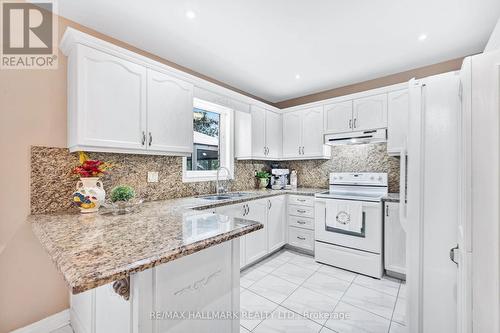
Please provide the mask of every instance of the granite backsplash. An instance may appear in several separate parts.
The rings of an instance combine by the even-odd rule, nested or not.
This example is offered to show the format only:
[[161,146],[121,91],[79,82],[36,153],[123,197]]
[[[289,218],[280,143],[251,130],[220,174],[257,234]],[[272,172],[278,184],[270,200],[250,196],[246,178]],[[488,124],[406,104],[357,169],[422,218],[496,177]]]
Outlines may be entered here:
[[[89,153],[90,158],[108,161],[115,165],[114,169],[101,178],[107,191],[118,185],[126,184],[134,187],[138,195],[146,201],[163,200],[211,193],[215,192],[215,182],[204,182],[182,183],[182,158],[169,156],[99,153]],[[315,160],[279,162],[280,166],[298,170],[298,186],[303,187],[328,188],[328,176],[330,172],[387,172],[389,176],[389,192],[399,192],[399,158],[388,157],[385,144],[368,144],[352,146],[337,146],[332,148],[332,158],[328,160]],[[78,177],[70,172],[78,163],[78,155],[64,148],[56,148],[33,146],[31,150],[31,214],[50,213],[72,209],[70,198],[75,189]],[[265,161],[235,161],[235,178],[230,184],[230,191],[242,191],[256,188],[254,170],[270,169],[270,163]],[[147,171],[158,171],[160,180],[156,183],[147,183]]]

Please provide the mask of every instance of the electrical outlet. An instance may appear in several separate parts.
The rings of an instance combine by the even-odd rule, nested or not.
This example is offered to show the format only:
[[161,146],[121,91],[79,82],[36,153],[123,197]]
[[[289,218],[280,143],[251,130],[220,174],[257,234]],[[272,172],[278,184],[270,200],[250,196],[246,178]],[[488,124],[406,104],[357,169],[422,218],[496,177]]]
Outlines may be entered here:
[[158,182],[159,176],[158,172],[148,172],[147,175],[147,182],[150,183],[154,183]]

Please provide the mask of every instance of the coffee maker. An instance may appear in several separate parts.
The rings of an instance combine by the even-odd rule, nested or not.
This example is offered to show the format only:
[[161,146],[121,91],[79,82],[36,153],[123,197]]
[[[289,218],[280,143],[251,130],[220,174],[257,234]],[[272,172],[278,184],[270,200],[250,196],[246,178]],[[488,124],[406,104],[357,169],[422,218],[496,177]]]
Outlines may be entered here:
[[271,188],[274,189],[278,190],[285,189],[285,187],[288,183],[288,178],[290,173],[289,169],[281,169],[275,168],[277,169],[271,169],[272,178],[271,179]]

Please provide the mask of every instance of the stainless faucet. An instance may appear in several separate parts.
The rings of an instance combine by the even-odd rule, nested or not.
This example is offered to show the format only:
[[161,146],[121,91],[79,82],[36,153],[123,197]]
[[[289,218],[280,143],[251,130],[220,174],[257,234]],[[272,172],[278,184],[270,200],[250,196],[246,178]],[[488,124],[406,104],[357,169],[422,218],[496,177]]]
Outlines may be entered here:
[[230,174],[230,170],[227,168],[223,166],[221,166],[217,169],[216,178],[216,194],[220,194],[221,192],[221,188],[223,191],[223,193],[227,192],[227,187],[221,187],[220,184],[219,177],[219,173],[221,170],[225,170],[227,173],[227,178],[229,178]]

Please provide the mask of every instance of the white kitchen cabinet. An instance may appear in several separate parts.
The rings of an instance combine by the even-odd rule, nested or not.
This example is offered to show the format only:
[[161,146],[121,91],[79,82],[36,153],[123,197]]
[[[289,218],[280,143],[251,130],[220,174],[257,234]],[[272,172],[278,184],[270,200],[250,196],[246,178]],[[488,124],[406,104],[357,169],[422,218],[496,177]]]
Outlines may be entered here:
[[148,109],[148,113],[147,126],[148,130],[147,137],[147,149],[158,151],[173,152],[182,152],[191,151],[193,146],[193,86],[189,83],[179,80],[160,72],[148,69],[147,101]]
[[301,137],[302,133],[302,115],[301,111],[295,111],[291,112],[283,113],[283,158],[293,158],[301,155],[302,139]]
[[354,131],[361,131],[382,128],[387,128],[387,93],[366,97],[353,100],[353,119],[352,126]]
[[324,132],[329,134],[336,133],[341,133],[348,132],[352,131],[353,111],[353,100],[346,101],[332,104],[325,105],[324,110],[325,114],[324,127]]
[[141,150],[146,150],[144,138],[147,128],[146,120],[147,116],[146,103],[146,84],[147,70],[142,66],[79,44],[70,57],[68,73],[68,104],[69,108],[68,121],[68,144],[71,151],[85,150],[89,147],[101,148],[105,151],[116,149]]
[[266,113],[267,111],[263,108],[258,107],[253,105],[251,108],[251,129],[252,157],[257,158],[267,158],[266,132]]
[[402,149],[404,148],[408,131],[408,123],[409,101],[409,91],[406,89],[388,93],[388,127],[387,150],[389,155],[399,155]]
[[75,44],[69,55],[68,68],[68,147],[71,152],[80,150],[105,152],[175,155],[186,156],[192,153],[192,110],[193,88],[192,84],[181,81],[161,72],[152,70],[127,58],[94,49],[81,44]]
[[391,202],[386,202],[384,208],[384,265],[386,270],[389,275],[392,273],[396,273],[399,278],[406,274],[406,233],[402,227],[399,217],[399,203]]
[[282,142],[283,138],[282,133],[282,115],[278,113],[272,111],[266,110],[266,134],[267,158],[274,159],[280,159],[282,156]]
[[324,145],[323,128],[323,107],[321,106],[285,113],[283,116],[283,157],[300,159],[309,158],[325,158],[327,159],[331,157],[331,148]]
[[268,249],[270,253],[280,248],[285,245],[286,241],[285,228],[285,208],[286,204],[285,196],[278,196],[271,198],[267,199],[268,207],[267,219],[268,237]]
[[235,111],[234,123],[235,157],[237,159],[252,159],[252,154],[252,116],[250,112],[245,112]]

